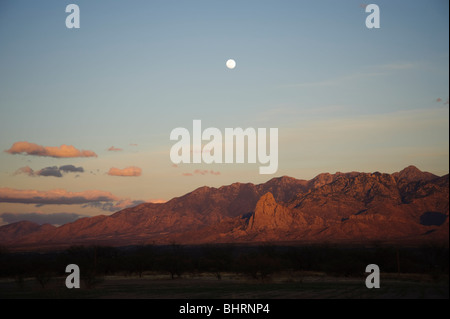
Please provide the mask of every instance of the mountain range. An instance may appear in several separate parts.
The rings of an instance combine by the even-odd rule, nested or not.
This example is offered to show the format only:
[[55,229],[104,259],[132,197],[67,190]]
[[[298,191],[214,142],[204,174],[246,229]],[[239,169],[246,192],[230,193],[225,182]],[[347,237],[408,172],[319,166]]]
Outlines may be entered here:
[[262,184],[236,183],[218,188],[201,187],[183,196],[174,198],[166,203],[145,203],[119,211],[109,216],[86,217],[57,227],[48,224],[40,225],[27,221],[18,222],[0,227],[0,245],[17,249],[55,248],[83,244],[111,245],[116,246],[143,244],[177,244],[284,242],[307,243],[330,242],[335,243],[404,242],[413,243],[436,242],[449,244],[449,174],[440,177],[410,166],[395,174],[351,172],[347,173],[321,174],[310,180],[301,180],[285,176],[272,179]]

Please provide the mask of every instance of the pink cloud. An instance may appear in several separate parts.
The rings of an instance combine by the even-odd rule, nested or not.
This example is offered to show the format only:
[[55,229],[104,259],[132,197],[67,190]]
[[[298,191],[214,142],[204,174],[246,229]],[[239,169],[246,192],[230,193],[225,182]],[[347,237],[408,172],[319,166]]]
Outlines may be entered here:
[[199,175],[204,175],[208,174],[208,170],[198,170],[198,169],[194,171],[194,174]]
[[449,100],[447,97],[447,99],[444,103],[443,100],[441,98],[437,98],[436,101],[438,103],[443,102],[443,105],[448,105],[449,104]]
[[178,165],[176,164],[172,164],[173,169],[174,168],[178,168]]
[[201,176],[208,175],[215,175],[217,176],[221,174],[219,171],[216,172],[212,170],[201,170],[197,169],[192,173],[184,173],[181,175],[186,176],[203,175]]
[[28,166],[27,166],[17,169],[16,172],[15,171],[14,175],[25,174],[29,176],[35,176],[34,170]]
[[4,151],[11,154],[19,154],[39,156],[61,158],[86,157],[97,157],[97,154],[95,152],[87,150],[78,150],[73,146],[64,144],[59,147],[47,147],[39,145],[34,143],[30,143],[25,141],[21,141],[19,142],[15,142],[9,150]]
[[114,167],[110,168],[110,169],[107,174],[111,176],[128,176],[126,177],[133,176],[141,176],[142,172],[142,169],[138,167],[134,166],[130,166],[123,169],[119,169]]
[[108,151],[121,151],[124,149],[118,148],[113,147],[115,146],[110,146],[112,147],[108,148]]

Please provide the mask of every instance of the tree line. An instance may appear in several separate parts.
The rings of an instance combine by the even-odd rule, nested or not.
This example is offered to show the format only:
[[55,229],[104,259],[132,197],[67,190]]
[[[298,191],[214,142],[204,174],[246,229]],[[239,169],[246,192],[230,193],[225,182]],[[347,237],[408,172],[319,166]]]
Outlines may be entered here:
[[41,253],[33,252],[26,253],[10,252],[4,248],[0,248],[0,278],[14,278],[19,284],[26,278],[34,277],[44,287],[51,277],[66,276],[65,267],[69,264],[76,264],[80,267],[81,277],[87,286],[95,286],[104,276],[115,275],[141,276],[149,272],[164,274],[173,279],[179,278],[186,274],[211,273],[220,281],[224,273],[234,273],[258,280],[265,280],[277,273],[285,271],[316,271],[335,276],[365,276],[365,267],[369,264],[377,264],[383,273],[408,273],[429,274],[433,279],[438,280],[449,273],[448,246],[431,245],[415,248],[377,246],[369,248],[357,247],[346,247],[328,244],[309,246],[279,246],[267,244],[252,246],[226,244],[220,245],[185,246],[175,244],[166,246],[146,245],[127,247],[89,246],[72,246],[62,251]]

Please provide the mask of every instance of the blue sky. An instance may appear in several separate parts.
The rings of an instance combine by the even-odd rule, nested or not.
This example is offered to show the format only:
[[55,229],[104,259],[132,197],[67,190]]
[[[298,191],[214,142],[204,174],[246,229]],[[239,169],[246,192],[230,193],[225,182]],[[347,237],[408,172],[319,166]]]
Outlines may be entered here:
[[[204,185],[216,187],[238,181],[260,183],[276,176],[287,175],[307,180],[322,172],[356,171],[393,173],[411,164],[439,175],[448,173],[449,2],[444,0],[422,1],[376,1],[381,13],[381,29],[366,29],[366,14],[362,1],[1,1],[0,9],[0,150],[9,150],[15,142],[25,141],[46,147],[58,147],[63,144],[95,152],[97,157],[57,158],[1,152],[0,188],[20,190],[83,192],[94,190],[109,192],[121,200],[167,200]],[[279,171],[273,176],[259,175],[257,165],[182,165],[173,168],[168,154],[173,143],[169,138],[171,130],[177,127],[192,129],[193,119],[201,119],[204,127],[258,127],[279,129]],[[109,213],[95,207],[81,207],[77,205],[46,205],[37,207],[30,204],[0,202],[0,213],[25,213],[84,212],[88,214]],[[71,164],[85,169],[83,174],[66,174],[61,178],[50,176],[32,176],[16,172],[25,166],[37,171],[43,168]],[[67,29],[65,8],[70,2],[79,5],[81,14],[81,29]],[[131,166],[142,168],[142,175],[133,177],[111,176],[107,174],[111,167],[123,168]],[[235,59],[238,66],[229,71],[224,64],[229,57]],[[220,172],[220,175],[195,173],[196,170]],[[107,151],[112,146],[122,151]]]

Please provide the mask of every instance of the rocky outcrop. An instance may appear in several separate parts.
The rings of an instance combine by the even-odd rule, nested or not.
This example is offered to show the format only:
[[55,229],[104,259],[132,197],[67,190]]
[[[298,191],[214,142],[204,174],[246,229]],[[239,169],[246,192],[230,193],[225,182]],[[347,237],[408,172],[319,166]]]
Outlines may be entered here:
[[256,205],[255,212],[251,217],[248,224],[247,230],[250,231],[277,230],[282,231],[287,231],[302,224],[306,226],[306,222],[302,216],[297,216],[287,207],[277,204],[272,194],[269,192],[262,196]]

